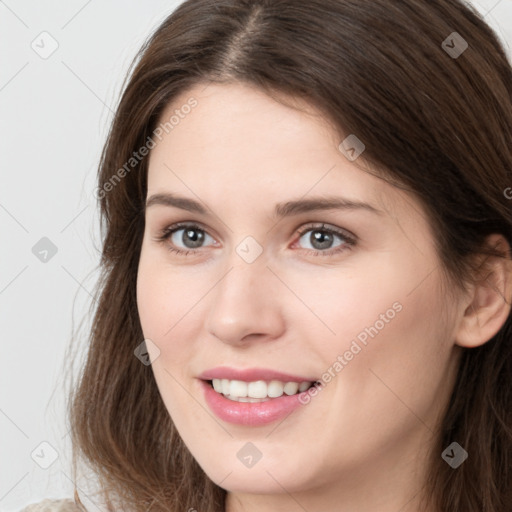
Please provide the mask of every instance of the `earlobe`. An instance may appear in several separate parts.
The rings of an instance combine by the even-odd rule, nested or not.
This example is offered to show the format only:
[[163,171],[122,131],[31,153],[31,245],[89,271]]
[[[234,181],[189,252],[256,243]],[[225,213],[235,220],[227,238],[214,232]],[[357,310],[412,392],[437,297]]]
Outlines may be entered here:
[[506,322],[511,312],[512,292],[512,262],[510,254],[510,246],[502,235],[494,234],[487,238],[488,245],[501,252],[503,257],[485,255],[479,266],[480,275],[474,284],[468,299],[469,301],[462,317],[455,339],[457,345],[468,348],[472,348],[482,345],[494,337]]

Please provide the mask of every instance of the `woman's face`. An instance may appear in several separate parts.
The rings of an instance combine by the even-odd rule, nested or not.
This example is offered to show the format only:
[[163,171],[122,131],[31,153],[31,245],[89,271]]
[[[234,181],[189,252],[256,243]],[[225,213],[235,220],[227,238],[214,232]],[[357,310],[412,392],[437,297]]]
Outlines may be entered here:
[[[444,293],[439,262],[425,212],[413,197],[360,168],[363,159],[354,160],[362,146],[352,136],[340,151],[340,141],[330,125],[312,108],[306,113],[284,106],[255,89],[242,85],[202,85],[183,94],[164,112],[162,123],[175,116],[150,153],[145,229],[137,280],[137,297],[141,324],[153,361],[152,368],[162,399],[186,445],[213,482],[238,494],[326,492],[334,487],[385,478],[397,484],[417,476],[424,464],[423,456],[453,384],[458,355],[453,337],[462,306]],[[299,393],[316,380],[322,386]]]

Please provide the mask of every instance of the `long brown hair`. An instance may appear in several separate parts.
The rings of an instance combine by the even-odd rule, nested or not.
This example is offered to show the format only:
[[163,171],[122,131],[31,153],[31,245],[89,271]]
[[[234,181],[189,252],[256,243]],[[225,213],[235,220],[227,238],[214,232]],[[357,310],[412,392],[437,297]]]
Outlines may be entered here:
[[[97,181],[103,241],[100,278],[96,290],[97,301],[85,364],[69,403],[75,477],[79,461],[87,464],[97,477],[101,495],[112,511],[175,511],[193,508],[203,512],[223,512],[226,492],[206,476],[182,441],[162,401],[151,370],[134,356],[134,350],[143,340],[136,304],[136,277],[145,223],[144,209],[147,187],[147,158],[129,159],[152,138],[166,106],[177,96],[198,83],[246,82],[267,92],[305,99],[322,111],[343,136],[353,133],[367,146],[361,158],[399,186],[413,192],[426,209],[436,236],[436,246],[449,281],[462,289],[472,278],[471,256],[482,253],[487,235],[500,232],[512,246],[512,202],[505,191],[512,186],[512,70],[498,38],[475,10],[458,0],[189,0],[181,4],[143,45],[132,66],[102,154]],[[512,320],[510,316],[496,336],[479,348],[464,349],[454,390],[432,452],[425,498],[430,505],[446,512],[511,512],[512,500]],[[455,471],[441,459],[442,450],[455,440],[469,452],[469,459]]]

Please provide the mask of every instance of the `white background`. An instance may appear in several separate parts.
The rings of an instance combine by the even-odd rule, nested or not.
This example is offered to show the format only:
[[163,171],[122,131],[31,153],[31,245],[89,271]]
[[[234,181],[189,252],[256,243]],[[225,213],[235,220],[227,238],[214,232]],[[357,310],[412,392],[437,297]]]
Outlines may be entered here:
[[[27,504],[49,497],[72,497],[68,427],[64,413],[65,370],[72,364],[65,352],[70,342],[73,327],[77,327],[89,307],[100,254],[100,242],[94,188],[98,160],[126,70],[145,38],[180,2],[176,0],[126,1],[74,0],[70,1],[0,0],[0,145],[1,149],[0,228],[3,257],[0,264],[0,316],[2,355],[0,362],[0,511],[17,511]],[[512,0],[478,0],[475,4],[504,41],[510,57],[512,44]],[[43,237],[50,238],[58,252],[44,264],[33,254],[32,247]],[[58,49],[45,60],[30,47],[33,41],[48,50],[52,41],[39,42],[45,30],[58,42]],[[59,456],[47,470],[36,464],[51,461],[52,450],[40,442],[48,442]],[[80,332],[82,342],[89,324],[87,318]],[[92,502],[84,500],[89,510],[98,510]]]

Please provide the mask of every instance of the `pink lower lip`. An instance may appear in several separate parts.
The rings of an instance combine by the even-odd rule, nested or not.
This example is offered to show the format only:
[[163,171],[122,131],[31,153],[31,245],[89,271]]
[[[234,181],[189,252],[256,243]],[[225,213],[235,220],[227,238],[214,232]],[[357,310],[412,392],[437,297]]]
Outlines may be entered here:
[[264,425],[283,418],[302,405],[299,399],[300,393],[293,395],[283,395],[278,398],[273,398],[267,401],[255,403],[239,402],[227,399],[223,395],[216,392],[208,382],[201,380],[200,384],[203,389],[206,402],[215,415],[224,421],[236,424],[250,426],[257,426]]

